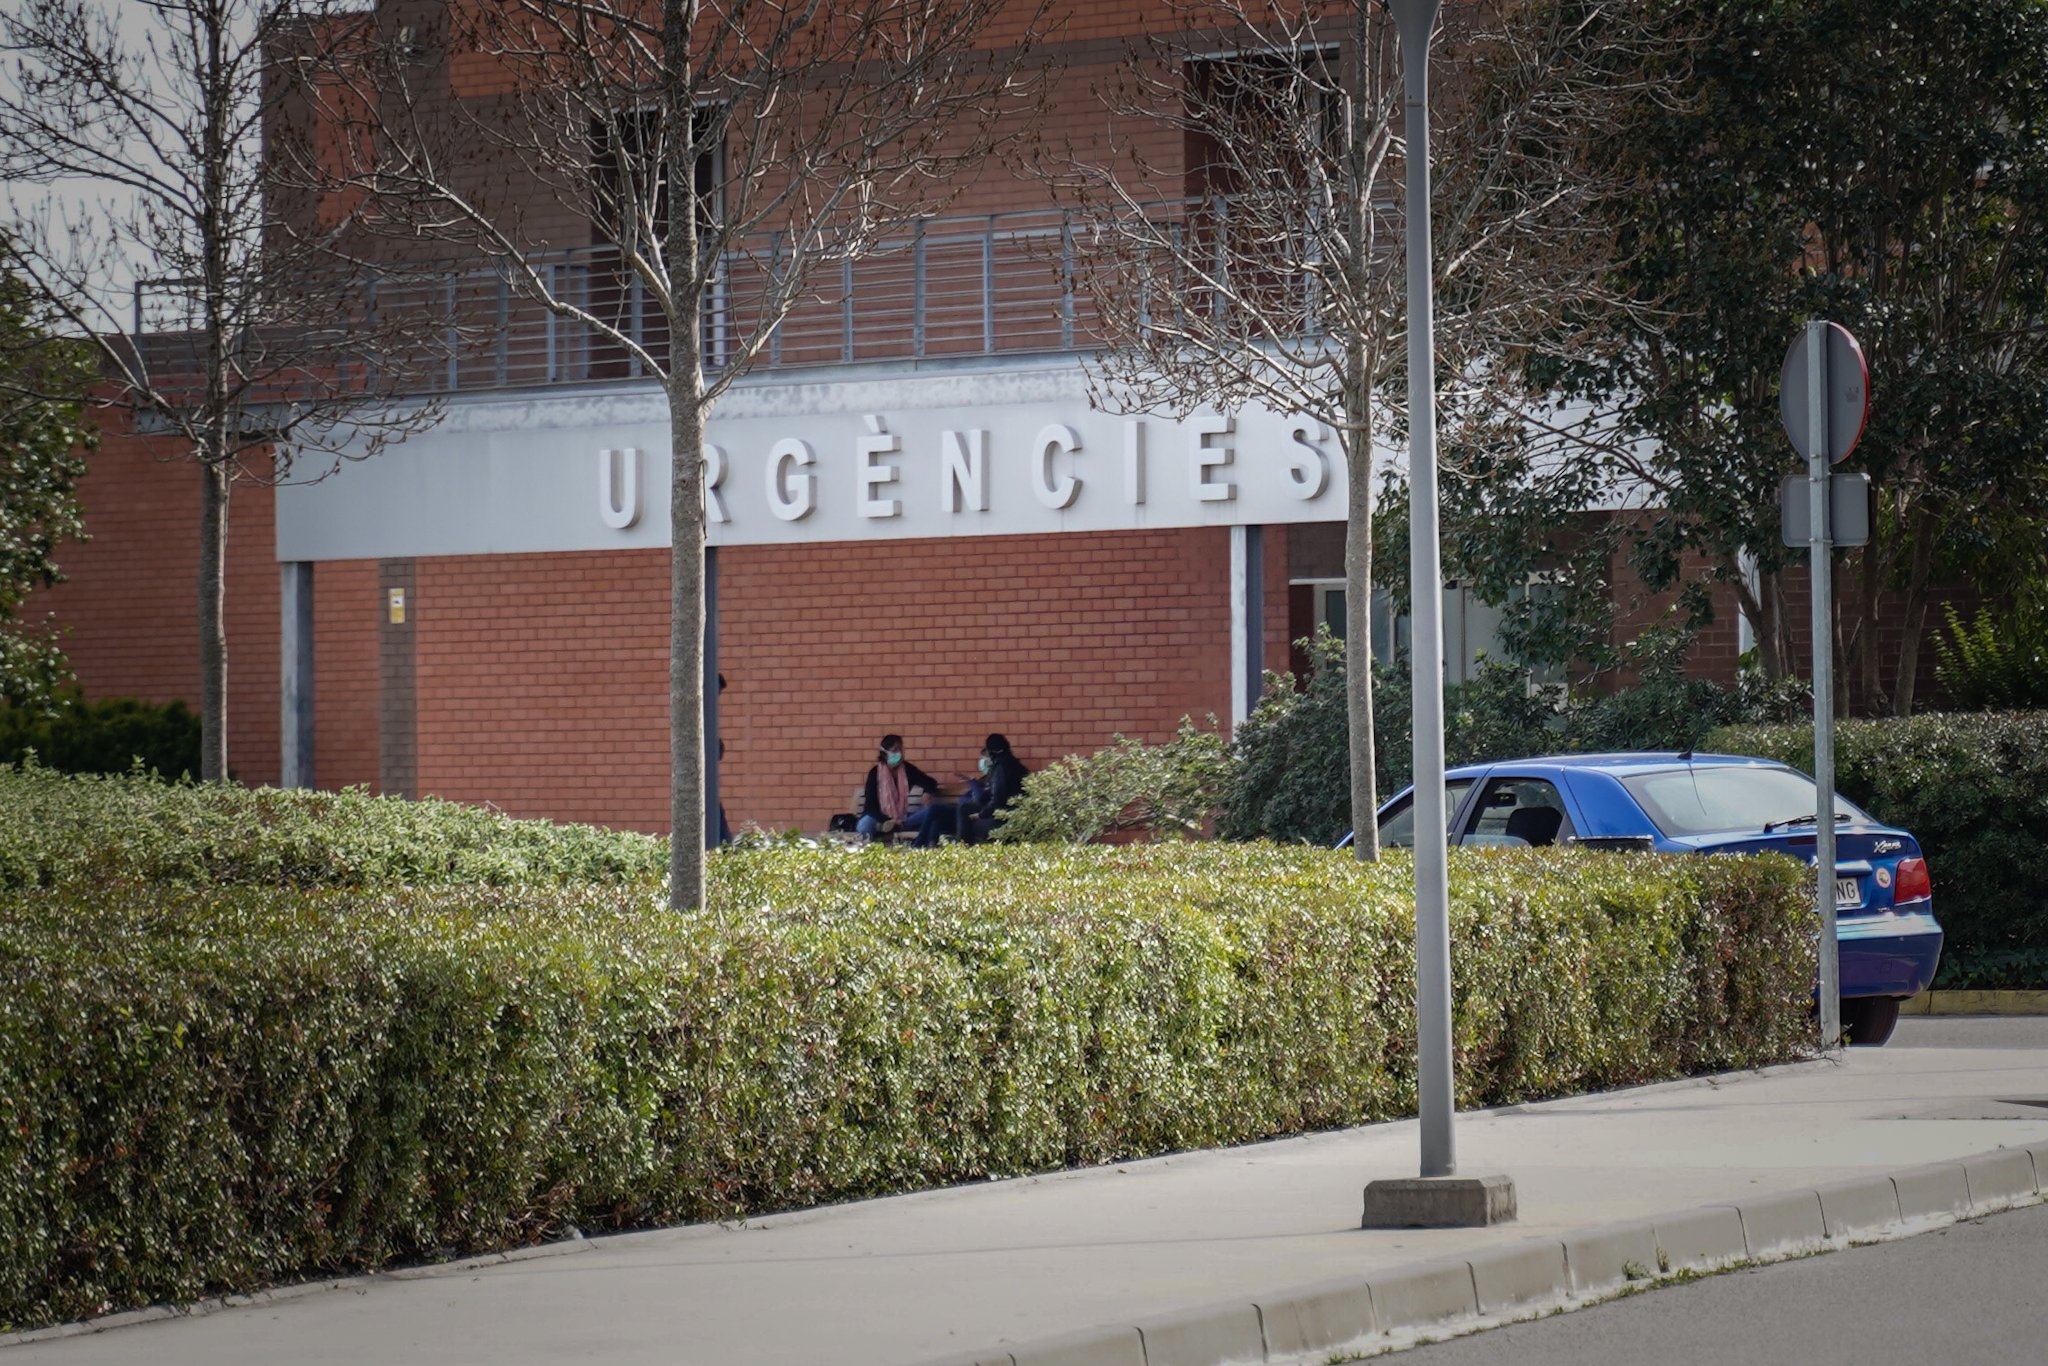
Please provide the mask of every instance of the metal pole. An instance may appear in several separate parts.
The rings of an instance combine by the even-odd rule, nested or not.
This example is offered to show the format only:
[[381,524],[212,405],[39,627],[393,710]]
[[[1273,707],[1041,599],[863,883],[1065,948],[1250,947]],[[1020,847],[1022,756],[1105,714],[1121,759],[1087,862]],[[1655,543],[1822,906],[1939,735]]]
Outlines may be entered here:
[[1835,1046],[1841,1037],[1835,887],[1835,791],[1831,552],[1829,493],[1831,442],[1828,427],[1828,323],[1810,322],[1806,381],[1809,419],[1810,557],[1814,715],[1814,759],[1816,791],[1816,850],[1817,906],[1820,925],[1819,956],[1819,1012],[1822,1046]]
[[926,220],[919,218],[913,226],[913,309],[912,342],[913,357],[921,359],[925,356],[927,299],[926,290],[927,261]]
[[1428,119],[1428,57],[1439,0],[1392,0],[1401,43],[1405,91],[1410,479],[1412,655],[1418,1085],[1422,1177],[1455,1175],[1446,831],[1444,784],[1442,605],[1435,435],[1432,269]]

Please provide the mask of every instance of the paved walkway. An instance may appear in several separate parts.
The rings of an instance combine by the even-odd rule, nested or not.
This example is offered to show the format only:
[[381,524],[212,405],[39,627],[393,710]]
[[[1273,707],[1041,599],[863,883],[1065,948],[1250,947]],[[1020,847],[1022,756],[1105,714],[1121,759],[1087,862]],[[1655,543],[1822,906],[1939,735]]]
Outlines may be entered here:
[[590,1360],[612,1363],[903,1366],[951,1357],[1002,1361],[1008,1346],[1188,1308],[1247,1301],[1289,1287],[1564,1236],[1595,1226],[2048,1140],[2048,1031],[2039,1020],[1903,1021],[1892,1046],[1814,1063],[1461,1116],[1457,1132],[1462,1173],[1508,1172],[1518,1184],[1520,1223],[1492,1230],[1361,1231],[1361,1188],[1372,1177],[1413,1175],[1418,1145],[1412,1121],[768,1217],[745,1226],[685,1228],[595,1239],[525,1259],[339,1282],[337,1288],[0,1350],[0,1365],[266,1366],[422,1362],[510,1366]]

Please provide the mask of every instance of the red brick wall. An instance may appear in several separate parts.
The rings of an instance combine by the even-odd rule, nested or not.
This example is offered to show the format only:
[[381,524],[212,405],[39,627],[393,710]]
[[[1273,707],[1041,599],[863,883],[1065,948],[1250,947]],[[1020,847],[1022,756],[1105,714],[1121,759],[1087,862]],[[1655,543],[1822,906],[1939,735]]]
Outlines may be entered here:
[[[1204,529],[804,547],[735,547],[720,551],[720,666],[730,685],[721,703],[723,801],[734,822],[817,830],[861,782],[878,736],[900,731],[912,758],[941,778],[971,767],[985,733],[1003,729],[1030,766],[1103,745],[1117,732],[1155,740],[1171,736],[1181,716],[1228,715],[1228,532]],[[667,554],[661,551],[420,559],[408,611],[416,648],[419,789],[425,794],[497,805],[510,813],[659,830],[667,826]],[[385,607],[372,562],[316,567],[319,776],[322,787],[375,779],[378,627]],[[1285,538],[1267,537],[1265,660],[1284,659]]]
[[1227,717],[1229,702],[1228,531],[1198,529],[818,546],[733,548],[721,551],[721,666],[730,684],[720,708],[728,745],[721,786],[733,822],[818,829],[863,780],[881,734],[901,733],[908,757],[958,791],[954,770],[971,770],[985,734],[1001,730],[1033,769],[1068,753],[1096,749],[1119,733],[1156,741],[1172,735],[1182,715]]
[[384,607],[375,561],[318,562],[314,567],[315,743],[315,781],[328,790],[363,784],[378,790],[378,626]]
[[[416,560],[417,588],[407,604],[415,651],[418,783],[421,794],[496,805],[514,815],[598,822],[639,829],[668,828],[668,554],[660,551],[429,558]],[[383,604],[371,598],[372,626]]]
[[[61,546],[57,558],[69,581],[30,599],[30,612],[54,611],[69,632],[63,645],[87,698],[132,697],[154,702],[183,699],[196,710],[199,704],[198,577],[201,475],[171,440],[132,436],[108,417],[101,448],[90,455],[80,490],[89,542]],[[274,501],[267,486],[243,483],[231,494],[227,586],[229,765],[245,783],[275,783],[279,770],[279,574],[274,557]]]

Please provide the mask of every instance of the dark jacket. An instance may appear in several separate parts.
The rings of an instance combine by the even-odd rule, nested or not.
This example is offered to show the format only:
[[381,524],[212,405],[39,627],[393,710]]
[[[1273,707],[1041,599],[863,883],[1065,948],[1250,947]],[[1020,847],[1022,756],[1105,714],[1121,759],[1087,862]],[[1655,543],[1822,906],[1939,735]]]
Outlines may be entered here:
[[993,760],[980,803],[969,806],[969,815],[979,818],[999,818],[1001,812],[1022,794],[1024,782],[1030,773],[1025,765],[1012,754],[1005,754]]
[[[870,815],[879,820],[886,817],[879,799],[878,786],[882,765],[878,763],[870,767],[866,778],[861,815]],[[902,765],[909,789],[923,789],[930,797],[938,794],[938,783],[906,759]]]

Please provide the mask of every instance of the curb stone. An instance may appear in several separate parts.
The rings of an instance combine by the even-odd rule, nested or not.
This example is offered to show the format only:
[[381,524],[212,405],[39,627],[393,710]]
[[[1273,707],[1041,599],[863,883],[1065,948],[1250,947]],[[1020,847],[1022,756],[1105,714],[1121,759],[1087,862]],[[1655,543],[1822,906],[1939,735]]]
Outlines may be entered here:
[[1903,1219],[1909,1223],[1916,1220],[1939,1219],[1943,1220],[1966,1217],[1970,1211],[1967,1179],[1961,1161],[1923,1165],[1896,1172],[1893,1177]]
[[1669,1273],[1715,1269],[1922,1232],[1959,1220],[2048,1199],[2048,1141],[1866,1177],[1826,1183],[1478,1251],[1466,1258],[1422,1263],[1292,1288],[1245,1303],[1170,1314],[1129,1327],[1105,1327],[977,1356],[948,1358],[937,1366],[1277,1366],[1337,1350],[1368,1352],[1405,1343],[1425,1329],[1486,1327],[1526,1314],[1531,1307],[1595,1302],[1630,1284],[1649,1285]]
[[1648,1221],[1631,1221],[1567,1235],[1562,1241],[1568,1272],[1557,1288],[1562,1292],[1580,1295],[1617,1286],[1631,1280],[1643,1280],[1657,1273],[1658,1249],[1655,1227]]
[[1150,1319],[1137,1325],[1147,1366],[1219,1366],[1223,1364],[1257,1366],[1267,1360],[1260,1311],[1250,1301],[1220,1309],[1197,1310]]
[[1828,1237],[1837,1240],[1860,1234],[1878,1233],[1904,1223],[1904,1217],[1896,1185],[1890,1177],[1873,1177],[1832,1182],[1817,1187]]
[[1965,1160],[1963,1166],[1973,1214],[2010,1207],[2019,1202],[2032,1199],[2038,1192],[2035,1176],[2033,1155],[2027,1149],[2008,1149],[1982,1154]]
[[1748,1198],[1732,1205],[1740,1214],[1747,1255],[1751,1258],[1809,1250],[1826,1243],[1826,1231],[1819,1195],[1814,1189],[1806,1189]]
[[[1662,1216],[1653,1220],[1659,1255],[1655,1269],[1661,1274],[1685,1270],[1706,1270],[1740,1262],[1748,1255],[1741,1212],[1733,1206],[1709,1206]],[[1892,1193],[1888,1181],[1884,1188],[1888,1196]]]

